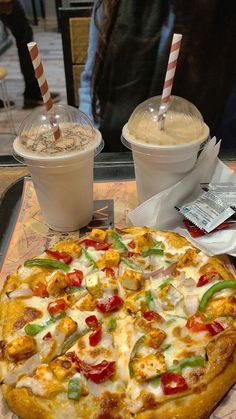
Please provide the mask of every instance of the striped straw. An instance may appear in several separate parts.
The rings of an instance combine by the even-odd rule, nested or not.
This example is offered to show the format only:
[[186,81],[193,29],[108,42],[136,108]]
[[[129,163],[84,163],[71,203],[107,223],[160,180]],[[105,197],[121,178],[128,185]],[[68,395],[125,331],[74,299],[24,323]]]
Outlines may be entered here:
[[[53,111],[53,103],[50,92],[48,86],[40,56],[37,44],[35,42],[31,42],[27,44],[30,55],[35,72],[35,76],[38,82],[41,93],[45,107],[47,112]],[[49,118],[55,140],[59,139],[61,135],[61,132],[55,117],[51,113]]]
[[173,36],[171,48],[168,63],[163,90],[162,94],[160,107],[158,115],[158,120],[160,129],[164,129],[164,118],[165,120],[164,114],[165,114],[169,104],[174,78],[181,43],[182,35],[180,34],[174,34]]

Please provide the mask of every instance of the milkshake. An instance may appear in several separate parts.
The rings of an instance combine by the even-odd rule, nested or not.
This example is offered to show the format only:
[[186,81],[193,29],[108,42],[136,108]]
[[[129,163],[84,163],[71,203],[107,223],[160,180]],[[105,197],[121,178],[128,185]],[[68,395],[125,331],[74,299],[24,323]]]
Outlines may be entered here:
[[132,114],[127,124],[123,127],[122,134],[122,143],[131,149],[133,154],[138,196],[140,202],[142,202],[176,183],[184,177],[193,167],[196,161],[201,145],[209,138],[209,128],[204,122],[200,113],[194,105],[182,98],[172,96],[161,125],[158,116],[161,100],[160,95],[147,100],[139,105]]
[[[81,112],[74,108],[64,105],[55,105],[51,116],[41,110],[37,110],[31,113],[22,123],[18,135],[13,144],[15,158],[28,166],[34,185],[43,216],[50,228],[60,231],[73,231],[85,226],[91,221],[93,209],[93,176],[94,156],[100,152],[103,146],[103,142],[99,131],[94,129],[89,119]],[[60,127],[60,138],[56,141],[53,134],[52,117]]]

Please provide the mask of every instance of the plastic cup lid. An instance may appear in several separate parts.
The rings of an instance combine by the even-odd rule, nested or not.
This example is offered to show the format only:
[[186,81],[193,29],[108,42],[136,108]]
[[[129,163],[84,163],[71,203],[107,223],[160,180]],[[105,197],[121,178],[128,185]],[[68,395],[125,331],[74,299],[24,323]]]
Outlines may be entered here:
[[[14,157],[19,161],[25,163],[25,158],[36,160],[58,159],[59,160],[78,152],[82,154],[89,150],[94,150],[95,157],[102,149],[104,144],[98,131],[93,126],[91,121],[84,113],[73,107],[59,104],[54,106],[52,111],[48,113],[42,108],[36,110],[30,113],[23,121],[20,126],[18,136],[14,143]],[[54,134],[55,128],[59,126],[61,135],[59,139],[55,140]]]
[[128,148],[132,149],[132,143],[145,144],[151,146],[167,147],[182,146],[189,144],[202,142],[208,138],[209,134],[209,128],[204,122],[201,114],[193,104],[182,98],[175,96],[171,96],[170,102],[168,108],[164,109],[162,126],[158,117],[161,103],[161,96],[155,96],[143,102],[137,106],[131,115],[128,122],[125,127],[126,135],[124,139],[124,129],[123,132],[123,137],[122,141]]

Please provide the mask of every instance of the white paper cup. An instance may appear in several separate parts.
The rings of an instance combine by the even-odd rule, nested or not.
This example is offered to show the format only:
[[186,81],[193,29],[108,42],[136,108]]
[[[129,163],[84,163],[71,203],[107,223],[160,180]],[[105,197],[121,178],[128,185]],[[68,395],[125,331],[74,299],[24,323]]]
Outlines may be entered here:
[[81,228],[87,225],[92,219],[93,207],[93,178],[94,156],[98,154],[103,148],[103,141],[99,130],[94,130],[96,134],[95,141],[83,150],[73,152],[63,156],[45,157],[34,156],[24,152],[20,146],[18,136],[13,143],[14,154],[17,159],[21,159],[27,165],[31,175],[41,210],[44,218],[49,227],[58,231],[73,231]]
[[123,144],[132,150],[137,188],[138,197],[140,204],[156,194],[173,185],[183,178],[189,171],[191,171],[197,159],[198,153],[203,142],[207,140],[209,136],[209,130],[206,125],[206,136],[197,141],[173,146],[161,146],[143,143],[134,139],[128,132],[127,124],[123,127],[122,134],[122,140]]

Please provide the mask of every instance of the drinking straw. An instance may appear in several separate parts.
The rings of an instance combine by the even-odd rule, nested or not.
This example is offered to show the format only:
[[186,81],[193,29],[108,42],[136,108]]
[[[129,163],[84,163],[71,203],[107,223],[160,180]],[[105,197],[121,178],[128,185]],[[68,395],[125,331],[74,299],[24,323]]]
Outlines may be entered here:
[[168,108],[172,89],[177,62],[180,49],[181,42],[182,36],[181,34],[176,34],[176,32],[173,36],[170,53],[168,63],[165,79],[162,93],[161,102],[158,115],[158,124],[160,129],[164,129],[164,126],[165,114]]
[[42,63],[37,44],[35,42],[31,42],[27,44],[27,45],[35,72],[35,76],[38,82],[41,93],[46,110],[50,114],[49,119],[55,140],[59,139],[61,135],[60,129],[55,117],[52,113],[53,109],[53,103],[49,89]]

